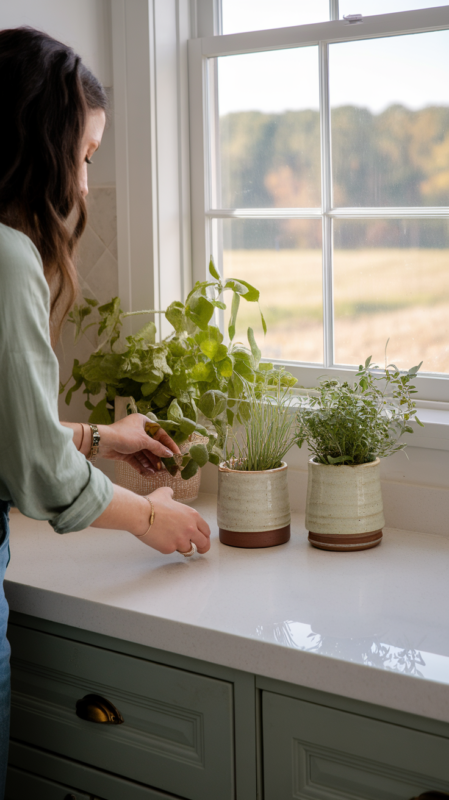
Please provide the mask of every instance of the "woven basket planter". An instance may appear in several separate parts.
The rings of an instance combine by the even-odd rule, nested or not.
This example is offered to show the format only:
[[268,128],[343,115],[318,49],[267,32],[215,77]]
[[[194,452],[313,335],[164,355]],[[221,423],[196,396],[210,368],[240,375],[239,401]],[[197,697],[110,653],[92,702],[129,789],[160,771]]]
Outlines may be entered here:
[[[179,472],[174,477],[165,469],[158,473],[147,478],[142,476],[125,462],[119,461],[115,463],[115,480],[117,484],[140,495],[145,496],[159,488],[168,486],[173,489],[173,499],[179,502],[189,503],[195,500],[198,496],[201,478],[201,470],[199,469],[195,476],[187,480],[183,480]],[[119,420],[126,416],[126,409],[130,398],[115,397],[115,421]],[[197,434],[193,434],[180,448],[183,454],[188,452],[191,445],[197,443],[207,443],[208,439]]]

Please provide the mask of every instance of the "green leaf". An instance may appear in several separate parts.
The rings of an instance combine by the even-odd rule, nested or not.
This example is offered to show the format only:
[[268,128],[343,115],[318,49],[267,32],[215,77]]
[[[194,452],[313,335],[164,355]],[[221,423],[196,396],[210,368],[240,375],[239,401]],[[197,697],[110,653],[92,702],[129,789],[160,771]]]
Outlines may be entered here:
[[191,459],[184,468],[181,472],[181,476],[183,480],[187,480],[195,476],[198,470],[199,466],[197,462]]
[[226,359],[228,355],[228,348],[224,345],[219,345],[217,350],[213,358],[214,363],[220,362],[224,359]]
[[197,426],[195,421],[190,419],[184,416],[180,421],[179,426],[182,433],[188,436],[196,430]]
[[234,338],[235,334],[235,330],[236,320],[238,312],[240,301],[240,297],[238,293],[234,293],[232,301],[230,318],[228,326],[228,330],[229,338],[231,342]]
[[261,319],[262,326],[263,330],[265,336],[267,332],[267,327],[265,319],[262,312],[259,307]]
[[209,382],[213,379],[215,375],[213,367],[211,363],[198,362],[190,371],[190,375],[193,380],[199,382]]
[[261,352],[256,343],[254,333],[252,328],[248,328],[247,337],[248,335],[248,340],[250,344],[252,354],[256,362],[257,366],[261,358]]
[[244,285],[243,286],[247,288],[247,292],[242,295],[246,301],[251,302],[259,302],[260,293],[257,289],[250,284],[243,280],[239,279],[239,283]]
[[216,390],[209,390],[203,394],[198,403],[198,405],[202,413],[209,419],[213,420],[226,410],[227,397],[223,392]]
[[147,380],[142,384],[141,389],[143,395],[147,396],[154,392],[164,379],[164,375],[162,371],[158,370],[151,370],[146,374]]
[[177,400],[173,399],[169,406],[167,414],[168,420],[172,420],[172,421],[180,423],[183,418],[183,414]]
[[233,362],[232,358],[228,356],[220,361],[217,365],[217,369],[220,375],[225,378],[230,378],[233,373]]
[[113,422],[112,416],[112,412],[107,407],[107,401],[105,397],[94,407],[91,414],[89,418],[89,422],[93,424],[103,424],[108,425]]
[[209,272],[211,276],[217,280],[220,280],[220,276],[216,268],[214,263],[213,256],[210,257],[209,266]]
[[199,467],[203,467],[207,463],[209,459],[209,454],[206,445],[202,444],[195,444],[190,447],[189,452],[190,455],[199,466]]
[[190,298],[185,310],[186,316],[192,320],[200,329],[205,330],[214,312],[214,306],[207,298],[201,295],[194,294]]
[[135,337],[136,340],[139,340],[149,344],[154,344],[156,340],[156,335],[157,331],[156,326],[154,322],[150,321],[139,330]]

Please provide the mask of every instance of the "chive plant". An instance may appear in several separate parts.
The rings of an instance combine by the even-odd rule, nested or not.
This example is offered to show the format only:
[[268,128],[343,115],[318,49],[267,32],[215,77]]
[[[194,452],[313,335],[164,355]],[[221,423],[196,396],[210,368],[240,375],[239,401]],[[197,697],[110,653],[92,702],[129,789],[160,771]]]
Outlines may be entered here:
[[298,440],[297,432],[295,400],[291,393],[291,387],[296,381],[291,375],[280,370],[270,370],[258,375],[259,380],[253,383],[245,382],[244,397],[238,401],[238,418],[241,422],[240,426],[229,434],[226,443],[226,465],[234,470],[247,471],[263,471],[278,468],[287,452]]

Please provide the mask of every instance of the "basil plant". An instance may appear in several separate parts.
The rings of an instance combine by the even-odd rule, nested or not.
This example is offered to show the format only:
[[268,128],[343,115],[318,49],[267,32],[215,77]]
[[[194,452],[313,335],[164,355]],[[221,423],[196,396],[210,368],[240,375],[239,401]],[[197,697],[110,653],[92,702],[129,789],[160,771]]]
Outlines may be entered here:
[[[255,381],[260,369],[273,369],[271,364],[260,365],[261,354],[251,328],[247,331],[248,347],[234,341],[236,322],[240,301],[259,303],[259,291],[243,280],[220,278],[211,258],[209,266],[210,280],[196,283],[184,303],[175,301],[163,313],[174,330],[163,341],[156,341],[156,327],[153,321],[147,322],[136,334],[122,338],[122,326],[124,318],[138,314],[155,314],[151,311],[123,313],[118,296],[100,307],[95,300],[85,298],[85,305],[75,306],[68,319],[75,325],[75,342],[91,325],[97,325],[100,345],[83,365],[75,358],[72,373],[73,382],[66,394],[65,402],[69,405],[74,392],[82,389],[86,397],[85,405],[91,411],[89,422],[108,425],[114,420],[114,401],[116,396],[132,397],[132,410],[138,411],[157,423],[181,446],[194,432],[208,438],[207,444],[193,444],[179,466],[176,458],[163,459],[166,468],[174,475],[180,467],[183,479],[191,478],[208,461],[217,464],[221,461],[227,425],[233,424],[246,383]],[[214,321],[217,310],[225,310],[224,295],[231,292],[231,310],[228,327],[229,343],[225,344],[223,335]],[[200,412],[209,423],[207,428],[200,424]],[[98,316],[92,323],[89,318],[93,312]],[[266,324],[261,312],[262,326],[265,334]]]

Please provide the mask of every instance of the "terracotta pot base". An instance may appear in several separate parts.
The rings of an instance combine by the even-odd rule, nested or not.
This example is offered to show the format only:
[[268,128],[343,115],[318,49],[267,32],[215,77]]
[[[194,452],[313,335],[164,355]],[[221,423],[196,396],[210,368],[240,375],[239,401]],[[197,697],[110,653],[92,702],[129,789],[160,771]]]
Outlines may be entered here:
[[315,547],[320,549],[338,551],[346,551],[363,550],[375,547],[382,541],[382,529],[364,534],[352,534],[348,535],[342,534],[320,534],[309,531],[308,541]]
[[270,531],[256,532],[239,532],[231,531],[219,528],[219,536],[220,542],[228,546],[244,548],[262,548],[276,546],[288,542],[290,538],[290,524],[282,528]]

